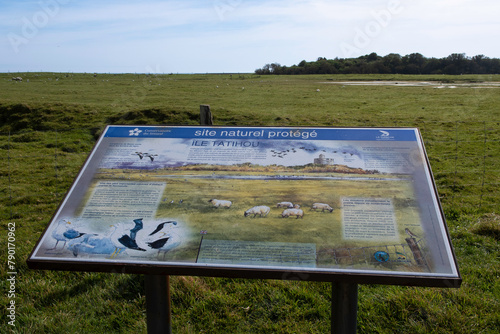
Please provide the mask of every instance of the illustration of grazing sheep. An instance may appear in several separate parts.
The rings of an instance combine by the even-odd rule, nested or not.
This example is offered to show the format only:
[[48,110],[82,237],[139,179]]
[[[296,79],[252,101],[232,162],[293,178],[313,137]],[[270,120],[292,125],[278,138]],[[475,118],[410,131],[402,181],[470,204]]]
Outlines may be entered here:
[[214,207],[218,208],[221,207],[230,208],[232,204],[232,202],[228,200],[222,200],[214,199],[210,199],[208,202],[212,203]]
[[245,210],[244,216],[246,217],[253,214],[253,217],[256,217],[256,215],[260,215],[261,217],[265,217],[269,214],[270,210],[271,209],[267,206],[255,206],[246,211]]
[[291,216],[296,216],[297,220],[299,218],[303,218],[304,214],[303,210],[299,209],[286,209],[282,212],[281,217],[283,218],[287,218]]
[[277,208],[292,208],[295,206],[290,202],[281,202],[277,204]]
[[315,210],[321,209],[323,213],[326,209],[327,210],[330,212],[332,212],[333,210],[333,209],[330,205],[323,203],[314,203],[311,209]]

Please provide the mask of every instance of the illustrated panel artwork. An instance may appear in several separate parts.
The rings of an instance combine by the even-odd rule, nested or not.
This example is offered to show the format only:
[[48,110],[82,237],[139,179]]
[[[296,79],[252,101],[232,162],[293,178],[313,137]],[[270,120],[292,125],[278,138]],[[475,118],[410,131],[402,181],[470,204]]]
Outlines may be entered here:
[[30,257],[28,264],[45,263],[55,264],[76,263],[143,265],[172,268],[270,270],[316,273],[433,277],[460,279],[418,128],[325,128],[108,126],[104,132]]

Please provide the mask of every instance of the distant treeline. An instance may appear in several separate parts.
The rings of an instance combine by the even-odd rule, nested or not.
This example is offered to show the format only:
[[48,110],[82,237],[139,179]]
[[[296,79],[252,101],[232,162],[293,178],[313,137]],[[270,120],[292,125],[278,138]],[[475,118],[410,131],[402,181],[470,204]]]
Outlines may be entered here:
[[468,57],[463,53],[455,53],[443,58],[427,58],[419,53],[414,53],[404,56],[392,53],[382,57],[374,53],[356,58],[342,58],[328,59],[321,57],[315,61],[307,62],[303,60],[297,65],[287,66],[283,66],[278,63],[267,64],[260,69],[255,70],[255,74],[283,74],[287,75],[302,74],[447,74],[451,75],[470,74],[500,74],[500,59],[496,58],[490,58],[483,55],[477,55],[473,57]]

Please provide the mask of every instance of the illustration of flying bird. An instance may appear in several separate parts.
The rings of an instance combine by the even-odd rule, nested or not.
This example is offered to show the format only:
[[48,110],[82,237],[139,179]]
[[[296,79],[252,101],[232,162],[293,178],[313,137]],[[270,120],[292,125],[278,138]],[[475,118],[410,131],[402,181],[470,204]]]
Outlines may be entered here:
[[138,155],[141,160],[143,159],[144,155],[144,153],[140,152],[136,152],[133,154],[131,155]]
[[144,153],[144,156],[149,157],[152,163],[154,160],[156,155],[157,157],[158,155],[159,154],[154,154]]

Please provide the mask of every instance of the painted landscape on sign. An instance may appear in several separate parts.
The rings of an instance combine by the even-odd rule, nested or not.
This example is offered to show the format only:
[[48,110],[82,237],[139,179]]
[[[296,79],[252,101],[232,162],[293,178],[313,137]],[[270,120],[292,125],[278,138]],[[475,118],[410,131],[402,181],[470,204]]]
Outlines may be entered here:
[[[415,189],[416,176],[424,171],[423,157],[417,141],[386,141],[394,131],[378,130],[373,133],[377,141],[333,140],[312,140],[305,130],[293,129],[288,132],[254,129],[226,134],[231,137],[256,136],[250,139],[220,139],[206,133],[207,138],[143,138],[148,132],[163,135],[170,130],[132,127],[125,136],[111,134],[102,139],[98,149],[86,165],[86,171],[76,183],[83,186],[68,197],[68,205],[63,205],[37,252],[37,256],[85,261],[122,261],[192,265],[208,265],[289,268],[305,268],[317,270],[351,270],[384,272],[449,273],[447,263],[436,263],[435,249],[439,236],[430,239],[422,222],[422,205],[433,206],[433,202],[422,204],[421,190]],[[265,135],[283,137],[278,140],[264,140]]]

